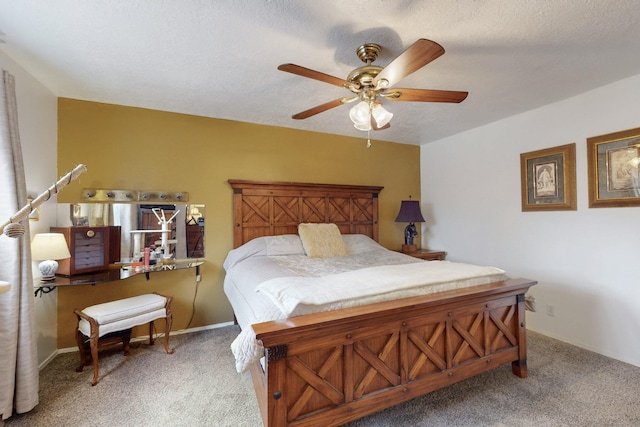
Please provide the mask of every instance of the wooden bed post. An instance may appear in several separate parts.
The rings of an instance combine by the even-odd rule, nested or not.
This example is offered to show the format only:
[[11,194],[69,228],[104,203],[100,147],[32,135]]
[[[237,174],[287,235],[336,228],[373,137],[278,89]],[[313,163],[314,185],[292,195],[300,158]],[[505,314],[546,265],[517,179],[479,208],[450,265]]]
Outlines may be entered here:
[[516,375],[522,378],[526,378],[528,374],[527,369],[527,362],[526,357],[527,353],[526,340],[526,321],[525,298],[525,294],[519,294],[517,297],[518,307],[517,309],[518,313],[517,317],[519,322],[518,327],[519,360],[512,362],[512,372]]
[[243,238],[242,233],[241,220],[242,222],[242,190],[234,188],[233,202],[234,218],[234,248],[241,246]]
[[267,426],[283,426],[287,425],[286,373],[286,357],[287,347],[283,345],[267,348],[265,348],[265,356],[267,360],[268,371],[267,382],[268,380],[267,393],[268,421]]

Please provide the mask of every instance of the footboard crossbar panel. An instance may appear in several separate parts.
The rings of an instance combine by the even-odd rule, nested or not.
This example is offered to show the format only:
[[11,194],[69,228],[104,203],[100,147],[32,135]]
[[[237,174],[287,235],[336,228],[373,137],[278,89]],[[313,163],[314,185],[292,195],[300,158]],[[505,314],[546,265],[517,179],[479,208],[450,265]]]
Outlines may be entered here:
[[331,426],[345,423],[511,362],[514,374],[526,378],[526,350],[524,294],[535,282],[520,279],[482,286],[466,293],[459,290],[442,293],[439,297],[429,296],[336,311],[333,318],[325,313],[254,325],[257,336],[265,346],[266,363],[264,371],[258,364],[252,371],[265,426]]

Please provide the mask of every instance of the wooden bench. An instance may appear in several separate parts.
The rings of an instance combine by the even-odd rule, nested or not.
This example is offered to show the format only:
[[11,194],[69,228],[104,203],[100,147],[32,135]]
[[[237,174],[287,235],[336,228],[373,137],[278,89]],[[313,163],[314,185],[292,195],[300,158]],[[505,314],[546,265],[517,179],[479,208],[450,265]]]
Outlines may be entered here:
[[78,319],[76,338],[80,354],[80,366],[75,370],[81,373],[83,369],[92,359],[94,371],[92,386],[98,384],[98,348],[122,342],[125,356],[129,354],[129,344],[131,336],[131,329],[135,326],[149,323],[149,344],[153,346],[153,321],[162,318],[166,319],[164,343],[165,349],[168,354],[172,354],[173,350],[169,348],[169,337],[172,321],[172,314],[170,308],[172,298],[153,293],[90,306],[82,310],[75,309],[74,312]]

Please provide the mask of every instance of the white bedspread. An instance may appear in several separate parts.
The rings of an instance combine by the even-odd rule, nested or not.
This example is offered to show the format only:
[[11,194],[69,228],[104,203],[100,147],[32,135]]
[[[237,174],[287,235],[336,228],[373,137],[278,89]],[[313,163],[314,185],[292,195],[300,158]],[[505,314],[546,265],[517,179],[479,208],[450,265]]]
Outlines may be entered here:
[[396,265],[388,265],[372,267],[319,277],[281,277],[265,281],[257,287],[257,291],[265,293],[278,308],[288,317],[296,316],[358,305],[438,292],[486,283],[485,278],[503,274],[503,270],[493,267],[441,261]]
[[389,300],[409,297],[495,282],[507,279],[504,271],[494,267],[486,267],[446,261],[424,261],[386,249],[364,235],[344,236],[349,256],[330,258],[309,258],[305,256],[297,236],[284,236],[254,239],[242,247],[231,251],[224,264],[226,272],[224,288],[242,330],[231,346],[236,362],[237,372],[244,372],[265,354],[261,341],[257,340],[251,325],[258,323],[306,314],[362,305]]

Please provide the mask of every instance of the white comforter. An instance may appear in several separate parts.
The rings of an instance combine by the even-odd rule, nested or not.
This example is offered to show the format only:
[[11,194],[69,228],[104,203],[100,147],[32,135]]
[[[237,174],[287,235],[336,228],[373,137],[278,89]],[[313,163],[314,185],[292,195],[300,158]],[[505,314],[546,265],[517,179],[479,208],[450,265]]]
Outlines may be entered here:
[[371,267],[347,272],[317,277],[282,277],[268,280],[257,286],[257,291],[266,294],[271,300],[285,315],[289,317],[395,299],[427,294],[485,283],[485,278],[503,274],[503,270],[492,267],[442,261]]
[[438,292],[446,290],[483,284],[505,279],[504,271],[494,267],[488,267],[444,261],[423,261],[387,250],[365,236],[357,237],[342,236],[349,240],[356,240],[357,244],[347,245],[349,256],[337,258],[309,259],[295,247],[288,251],[278,247],[277,255],[272,255],[266,237],[266,244],[255,239],[248,248],[240,248],[231,252],[224,263],[227,274],[225,281],[225,291],[231,302],[242,330],[231,347],[235,357],[237,372],[244,372],[264,355],[264,350],[260,342],[256,340],[251,324],[301,315]]

